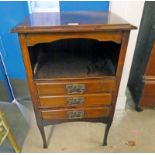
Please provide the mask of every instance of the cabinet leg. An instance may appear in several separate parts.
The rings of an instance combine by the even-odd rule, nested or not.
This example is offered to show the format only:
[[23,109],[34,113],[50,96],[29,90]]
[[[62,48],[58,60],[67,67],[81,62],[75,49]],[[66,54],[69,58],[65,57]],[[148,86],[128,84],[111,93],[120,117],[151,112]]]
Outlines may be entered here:
[[43,148],[47,148],[47,143],[45,134],[44,127],[42,126],[38,126],[39,129],[42,137],[43,143]]
[[110,127],[111,127],[112,121],[111,121],[107,123],[104,135],[103,144],[103,146],[106,146],[107,144],[107,139]]

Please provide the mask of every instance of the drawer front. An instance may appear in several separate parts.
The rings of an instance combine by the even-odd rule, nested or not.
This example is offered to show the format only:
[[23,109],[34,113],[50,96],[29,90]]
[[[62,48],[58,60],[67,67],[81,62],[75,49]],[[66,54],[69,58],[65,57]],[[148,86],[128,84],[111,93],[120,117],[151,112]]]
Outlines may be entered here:
[[73,95],[57,96],[40,96],[40,104],[41,108],[48,108],[65,107],[77,107],[82,106],[86,107],[97,106],[110,105],[112,100],[112,94],[108,93],[101,93],[97,94],[89,94],[77,95]]
[[145,82],[143,90],[143,95],[150,96],[155,96],[155,81],[145,81]]
[[115,81],[113,80],[81,80],[74,82],[57,82],[59,83],[53,82],[36,82],[36,84],[39,96],[40,95],[55,95],[72,94],[80,94],[95,93],[108,92],[112,92],[114,89],[115,85]]
[[43,119],[48,120],[67,120],[76,119],[93,118],[99,118],[109,116],[110,108],[108,107],[100,107],[96,108],[82,108],[70,109],[66,109],[50,110],[41,110]]

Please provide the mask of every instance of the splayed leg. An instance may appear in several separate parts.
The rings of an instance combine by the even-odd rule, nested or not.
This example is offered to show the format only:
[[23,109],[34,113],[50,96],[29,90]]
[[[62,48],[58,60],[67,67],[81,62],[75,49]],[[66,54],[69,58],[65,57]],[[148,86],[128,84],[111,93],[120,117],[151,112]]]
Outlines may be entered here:
[[38,127],[40,131],[42,137],[43,143],[43,148],[47,148],[47,143],[45,134],[44,127],[39,125],[38,126]]
[[111,127],[112,121],[111,120],[107,123],[104,135],[103,144],[103,146],[106,146],[107,144],[107,139],[110,127]]

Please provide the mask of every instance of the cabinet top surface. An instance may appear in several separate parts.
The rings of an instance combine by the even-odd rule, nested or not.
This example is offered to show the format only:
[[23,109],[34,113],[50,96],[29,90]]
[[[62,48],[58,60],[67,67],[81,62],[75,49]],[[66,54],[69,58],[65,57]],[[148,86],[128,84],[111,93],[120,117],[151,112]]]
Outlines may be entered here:
[[68,32],[87,31],[91,31],[112,30],[126,30],[135,29],[136,27],[130,24],[126,21],[115,14],[110,12],[93,12],[80,11],[76,12],[63,12],[33,13],[29,15],[29,16],[25,18],[25,20],[14,28],[13,27],[12,32],[25,33],[54,32]]

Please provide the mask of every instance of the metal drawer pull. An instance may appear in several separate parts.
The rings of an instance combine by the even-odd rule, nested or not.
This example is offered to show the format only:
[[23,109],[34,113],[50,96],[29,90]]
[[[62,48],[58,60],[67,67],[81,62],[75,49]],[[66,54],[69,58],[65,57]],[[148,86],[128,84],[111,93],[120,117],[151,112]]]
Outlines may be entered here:
[[68,111],[68,119],[82,119],[84,116],[84,111],[80,110],[75,110],[77,111]]
[[75,97],[77,98],[73,97],[69,97],[71,98],[67,98],[68,106],[79,105],[84,103],[84,97]]
[[83,84],[66,84],[66,89],[68,94],[77,93],[83,93],[85,90],[85,85]]

